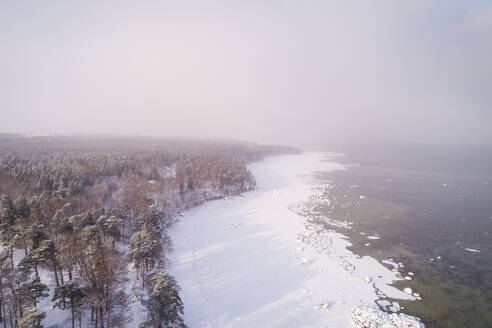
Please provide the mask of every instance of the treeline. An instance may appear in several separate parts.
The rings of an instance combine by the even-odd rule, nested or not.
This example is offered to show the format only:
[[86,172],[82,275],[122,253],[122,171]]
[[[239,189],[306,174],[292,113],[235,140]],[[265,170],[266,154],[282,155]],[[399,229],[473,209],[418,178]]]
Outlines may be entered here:
[[[185,327],[182,319],[183,307],[176,282],[166,271],[166,253],[173,247],[167,232],[180,212],[208,200],[236,194],[253,189],[256,182],[244,164],[272,154],[297,152],[293,149],[282,147],[155,138],[111,138],[47,137],[25,138],[16,136],[0,137],[0,327],[43,327],[46,320],[51,327],[61,326],[107,328],[134,325],[135,297],[146,312],[146,318],[137,324],[141,327]],[[141,294],[128,287],[136,284]]]

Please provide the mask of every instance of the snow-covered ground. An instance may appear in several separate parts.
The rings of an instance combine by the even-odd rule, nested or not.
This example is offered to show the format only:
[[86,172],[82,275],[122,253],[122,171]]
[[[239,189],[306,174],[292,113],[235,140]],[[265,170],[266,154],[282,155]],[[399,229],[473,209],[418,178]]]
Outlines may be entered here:
[[[420,327],[418,321],[403,315],[392,315],[390,320],[365,306],[374,307],[376,300],[385,295],[402,299],[415,299],[414,295],[409,295],[389,285],[395,280],[404,279],[399,273],[389,269],[371,257],[359,257],[346,249],[350,244],[342,234],[324,230],[314,225],[306,224],[306,218],[289,209],[308,198],[312,191],[309,182],[313,172],[343,169],[342,165],[324,160],[327,155],[310,153],[300,155],[277,156],[249,166],[257,181],[258,189],[242,196],[209,202],[186,213],[171,231],[175,249],[171,256],[170,272],[175,276],[182,289],[181,295],[185,306],[185,322],[191,327],[363,327],[357,320],[382,327]],[[392,308],[400,307],[395,301]]]

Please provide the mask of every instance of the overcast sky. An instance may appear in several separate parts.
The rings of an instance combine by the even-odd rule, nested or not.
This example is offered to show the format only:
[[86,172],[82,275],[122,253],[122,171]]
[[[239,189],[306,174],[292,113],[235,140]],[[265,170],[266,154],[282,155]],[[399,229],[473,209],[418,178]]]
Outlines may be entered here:
[[273,143],[283,143],[303,146],[318,145],[324,142],[382,140],[440,143],[492,143],[492,1],[265,1],[29,1],[0,1],[0,132],[102,133],[177,136],[221,136]]

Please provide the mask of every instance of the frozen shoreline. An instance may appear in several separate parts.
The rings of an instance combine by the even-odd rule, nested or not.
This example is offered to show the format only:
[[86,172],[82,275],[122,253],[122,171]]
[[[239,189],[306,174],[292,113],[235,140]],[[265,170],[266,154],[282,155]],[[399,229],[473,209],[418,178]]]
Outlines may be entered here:
[[[297,214],[295,209],[313,193],[310,178],[314,172],[344,169],[341,165],[333,162],[322,161],[326,155],[306,153],[301,155],[276,156],[248,166],[257,180],[258,190],[231,199],[212,201],[187,212],[171,231],[175,251],[170,254],[171,263],[170,270],[182,288],[181,296],[185,305],[185,321],[191,328],[200,327],[352,327],[354,308],[376,305],[375,301],[383,294],[393,298],[410,299],[415,297],[388,285],[402,276],[369,257],[359,257],[346,249],[350,244],[342,234],[326,231],[314,225],[306,224],[306,217]],[[366,313],[363,307],[359,313]]]

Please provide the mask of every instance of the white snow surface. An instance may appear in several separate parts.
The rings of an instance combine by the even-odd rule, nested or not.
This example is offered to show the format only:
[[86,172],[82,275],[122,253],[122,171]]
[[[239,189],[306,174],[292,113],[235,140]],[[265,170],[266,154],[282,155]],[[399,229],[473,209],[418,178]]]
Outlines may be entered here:
[[[182,289],[181,296],[185,306],[185,322],[192,328],[211,327],[352,327],[353,317],[356,309],[374,308],[376,300],[386,295],[395,298],[415,300],[415,298],[389,285],[396,280],[403,279],[399,273],[392,271],[371,257],[360,257],[346,249],[350,244],[344,235],[306,224],[306,218],[288,209],[294,204],[307,200],[312,191],[311,177],[314,172],[344,169],[342,165],[326,160],[327,154],[305,153],[300,155],[291,155],[271,157],[249,166],[257,181],[257,190],[245,194],[241,197],[212,201],[186,212],[170,233],[174,243],[174,251],[170,255],[170,273],[175,276]],[[388,325],[384,327],[401,327]]]
[[[413,317],[403,314],[395,314],[397,313],[388,314],[369,307],[358,307],[360,308],[353,309],[350,314],[351,320],[354,328],[395,328],[393,327],[402,328],[418,328],[423,327],[419,320]],[[399,306],[395,301],[397,306]]]

